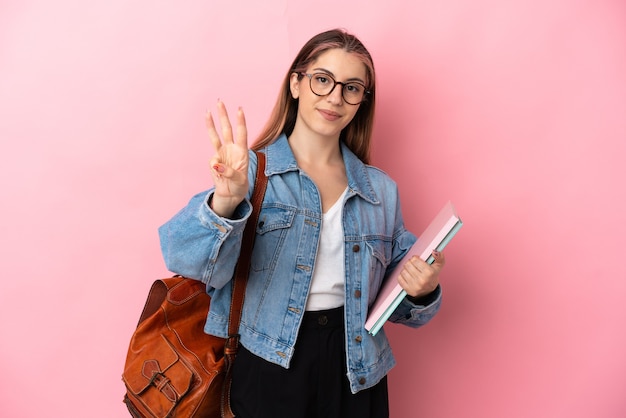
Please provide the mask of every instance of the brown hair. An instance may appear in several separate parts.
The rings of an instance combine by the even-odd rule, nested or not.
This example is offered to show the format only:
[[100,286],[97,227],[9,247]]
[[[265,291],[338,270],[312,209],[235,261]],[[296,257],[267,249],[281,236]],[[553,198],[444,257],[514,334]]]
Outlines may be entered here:
[[357,55],[365,65],[367,90],[369,91],[351,122],[341,131],[340,138],[364,163],[369,163],[370,143],[373,126],[375,103],[375,74],[373,61],[370,54],[361,41],[354,36],[341,29],[334,29],[319,34],[310,39],[302,48],[295,58],[284,79],[278,98],[268,121],[260,134],[252,146],[253,150],[259,150],[275,141],[282,132],[289,136],[294,129],[298,108],[298,100],[292,97],[290,89],[290,78],[293,73],[300,73],[306,71],[307,67],[323,53],[329,50],[338,48]]

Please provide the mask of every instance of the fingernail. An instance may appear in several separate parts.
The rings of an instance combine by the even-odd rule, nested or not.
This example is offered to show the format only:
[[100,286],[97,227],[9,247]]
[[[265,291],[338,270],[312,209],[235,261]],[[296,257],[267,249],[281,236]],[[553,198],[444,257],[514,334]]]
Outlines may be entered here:
[[436,258],[437,257],[440,255],[440,252],[436,250],[433,250],[433,254]]
[[224,168],[220,165],[217,164],[213,166],[213,169],[219,173],[223,173],[224,172]]

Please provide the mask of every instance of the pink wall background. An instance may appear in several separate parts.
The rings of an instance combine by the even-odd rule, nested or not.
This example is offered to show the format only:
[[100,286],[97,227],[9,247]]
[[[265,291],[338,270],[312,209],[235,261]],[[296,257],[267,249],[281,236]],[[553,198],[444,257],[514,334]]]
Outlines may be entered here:
[[211,149],[203,127],[203,114],[220,97],[233,109],[243,105],[253,137],[269,114],[283,73],[304,41],[321,30],[342,25],[361,37],[376,59],[380,94],[373,161],[399,181],[408,225],[417,232],[448,198],[455,203],[466,225],[447,251],[443,309],[434,321],[420,331],[387,325],[399,364],[390,377],[392,417],[492,418],[543,417],[626,417],[626,270],[624,266],[626,149],[626,6],[622,0],[400,1],[344,1],[184,2],[112,0],[108,2],[5,0],[0,5],[1,252],[4,278],[0,293],[2,336],[0,343],[0,417],[124,417],[122,371],[128,343],[152,280],[168,275],[161,258],[156,230],[197,191],[210,187],[207,165]]

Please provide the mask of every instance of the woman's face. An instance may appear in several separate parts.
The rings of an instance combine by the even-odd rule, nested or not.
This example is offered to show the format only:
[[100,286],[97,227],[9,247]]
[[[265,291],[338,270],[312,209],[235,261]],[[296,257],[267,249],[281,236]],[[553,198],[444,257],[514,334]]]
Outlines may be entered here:
[[354,83],[346,88],[341,84],[336,84],[331,93],[320,97],[312,91],[310,77],[306,76],[299,77],[296,73],[292,74],[290,82],[291,93],[294,98],[299,100],[298,113],[293,134],[298,134],[306,132],[334,139],[338,139],[341,132],[352,120],[360,106],[347,103],[345,97],[350,101],[355,102],[354,97],[357,88],[363,89],[366,84],[366,68],[364,64],[355,54],[347,52],[342,49],[331,49],[320,55],[306,70],[306,74],[317,74],[313,79],[313,84],[318,90],[323,83],[331,87],[334,81],[344,83]]

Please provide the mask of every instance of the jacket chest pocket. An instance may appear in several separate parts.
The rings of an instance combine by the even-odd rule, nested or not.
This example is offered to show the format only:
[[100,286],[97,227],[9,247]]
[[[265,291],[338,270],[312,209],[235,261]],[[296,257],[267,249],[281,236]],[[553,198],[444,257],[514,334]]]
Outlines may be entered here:
[[366,239],[365,242],[368,249],[366,264],[370,275],[369,280],[370,289],[369,296],[369,304],[373,303],[389,265],[391,261],[392,247],[391,241],[378,238],[376,239]]
[[288,233],[294,222],[296,212],[295,208],[281,206],[276,208],[271,206],[262,208],[256,230],[256,235],[254,249],[251,264],[252,269],[258,271],[269,269],[275,263],[278,256],[284,250],[285,244],[288,240]]

